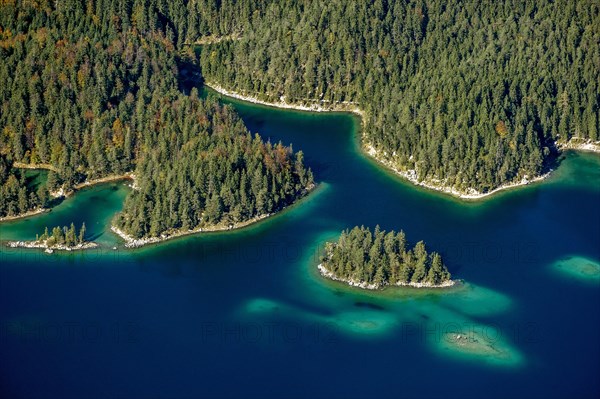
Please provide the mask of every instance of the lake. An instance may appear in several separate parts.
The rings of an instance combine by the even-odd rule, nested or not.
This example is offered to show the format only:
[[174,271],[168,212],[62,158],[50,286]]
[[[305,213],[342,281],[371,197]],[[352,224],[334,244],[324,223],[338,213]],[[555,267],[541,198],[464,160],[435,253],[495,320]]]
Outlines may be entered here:
[[[600,261],[600,159],[597,155],[568,152],[549,180],[501,193],[483,201],[467,202],[416,187],[387,172],[359,152],[360,120],[347,114],[321,114],[279,110],[230,100],[252,132],[302,151],[320,186],[314,193],[279,215],[239,231],[194,235],[135,250],[126,250],[108,228],[130,189],[125,182],[114,182],[83,189],[46,214],[0,224],[0,240],[32,239],[47,226],[86,223],[88,232],[102,247],[85,253],[51,254],[2,246],[0,257],[0,387],[5,397],[321,397],[479,397],[484,392],[489,397],[598,397],[600,387],[600,282],[563,272],[561,266]],[[378,225],[387,230],[404,230],[410,242],[425,240],[429,249],[441,252],[454,277],[465,281],[459,288],[448,290],[387,290],[381,293],[365,292],[322,279],[315,270],[325,241],[334,239],[343,228]],[[444,343],[446,332],[485,334],[505,356],[484,356],[458,352]]]

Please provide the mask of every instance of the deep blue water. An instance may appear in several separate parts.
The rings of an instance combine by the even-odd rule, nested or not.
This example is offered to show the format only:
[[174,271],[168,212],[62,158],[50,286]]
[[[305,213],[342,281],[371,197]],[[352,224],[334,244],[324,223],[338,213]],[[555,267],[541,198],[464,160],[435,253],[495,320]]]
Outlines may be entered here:
[[[193,236],[133,251],[111,249],[118,240],[106,229],[129,189],[121,182],[86,189],[45,215],[0,225],[0,239],[28,238],[46,225],[84,221],[104,249],[83,254],[53,255],[3,248],[0,257],[0,387],[4,396],[17,397],[409,397],[598,397],[600,390],[600,285],[595,281],[583,281],[556,272],[551,265],[560,258],[577,255],[598,262],[600,258],[600,158],[589,154],[570,153],[549,180],[477,202],[464,202],[410,186],[360,155],[355,137],[359,122],[348,115],[298,113],[234,103],[250,130],[303,151],[321,186],[316,192],[284,213],[241,231]],[[315,271],[320,247],[342,229],[361,224],[405,231],[412,242],[424,239],[429,247],[442,252],[454,276],[467,282],[464,289],[448,293],[404,291],[380,294],[364,293],[322,280]],[[510,363],[448,353],[438,347],[440,333],[456,328],[484,328],[512,353]]]

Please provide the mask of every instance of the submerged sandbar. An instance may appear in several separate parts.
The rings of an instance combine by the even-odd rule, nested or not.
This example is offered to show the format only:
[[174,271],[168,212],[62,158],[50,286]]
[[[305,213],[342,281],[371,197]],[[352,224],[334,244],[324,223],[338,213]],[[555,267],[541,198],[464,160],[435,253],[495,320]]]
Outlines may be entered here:
[[559,259],[553,263],[553,268],[558,271],[564,274],[579,280],[593,282],[597,283],[600,282],[600,262],[581,256],[569,256]]
[[439,350],[446,354],[453,356],[461,357],[467,360],[482,361],[486,363],[501,365],[515,365],[521,362],[521,357],[519,353],[505,342],[499,337],[490,337],[486,332],[485,327],[480,328],[473,328],[466,331],[461,331],[445,332],[437,341],[437,346]]

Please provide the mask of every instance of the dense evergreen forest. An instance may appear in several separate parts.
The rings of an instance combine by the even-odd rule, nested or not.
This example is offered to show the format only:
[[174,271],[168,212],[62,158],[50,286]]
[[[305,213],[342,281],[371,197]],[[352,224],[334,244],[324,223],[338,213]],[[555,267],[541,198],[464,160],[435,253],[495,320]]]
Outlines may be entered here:
[[8,216],[14,216],[28,212],[45,206],[49,197],[46,186],[40,185],[35,191],[29,188],[26,181],[25,174],[22,170],[18,170],[12,167],[12,163],[7,159],[5,155],[0,154],[0,218]]
[[[261,151],[229,109],[199,100],[195,94],[182,93],[180,71],[197,62],[192,45],[207,37],[240,37],[203,46],[199,62],[206,80],[274,102],[285,96],[287,101],[320,100],[324,106],[343,101],[356,102],[366,115],[365,145],[372,145],[380,157],[402,171],[415,170],[420,180],[436,180],[460,190],[474,188],[484,193],[502,184],[540,174],[556,156],[555,142],[575,137],[599,140],[600,5],[592,0],[553,2],[518,1],[490,2],[469,1],[452,4],[435,0],[400,1],[212,0],[101,0],[91,1],[3,0],[0,4],[0,148],[4,169],[0,173],[1,215],[16,214],[44,205],[45,199],[23,187],[23,180],[10,166],[15,162],[52,166],[47,188],[70,187],[82,181],[135,170],[141,190],[131,196],[118,223],[136,237],[203,222],[240,220],[285,206],[311,178],[288,148],[265,143]],[[218,148],[226,157],[205,154]],[[216,178],[199,177],[209,170]],[[184,180],[183,173],[195,176]]]
[[[140,190],[132,194],[116,222],[133,236],[155,235],[172,228],[194,227],[201,222],[217,223],[223,217],[238,221],[274,211],[288,204],[312,184],[312,173],[304,167],[302,153],[293,154],[290,148],[263,142],[259,137],[252,138],[232,109],[198,99],[196,90],[188,95],[180,90],[179,68],[194,61],[192,49],[183,50],[184,36],[178,18],[189,15],[184,10],[192,5],[183,2],[110,0],[104,1],[5,1],[0,4],[0,91],[0,152],[5,168],[1,176],[4,213],[20,213],[41,203],[23,190],[23,182],[10,177],[12,162],[50,166],[57,171],[48,173],[48,188],[70,187],[79,182],[134,170]],[[218,36],[221,29],[230,30],[231,26],[216,15],[226,9],[209,2],[195,2],[202,10],[182,24]],[[245,15],[239,10],[228,22]]]
[[[219,106],[215,101],[200,101],[194,88],[191,94],[185,101],[175,103],[170,113],[163,119],[167,127],[159,127],[144,137],[145,156],[141,157],[136,171],[144,178],[138,178],[138,187],[126,200],[123,211],[116,220],[117,227],[122,228],[135,238],[146,236],[154,237],[170,229],[192,229],[201,225],[234,224],[277,211],[290,204],[313,185],[312,171],[305,169],[302,152],[293,153],[291,148],[262,141],[259,135],[252,137],[232,108]],[[171,140],[159,140],[162,135]],[[159,146],[152,147],[158,140]]]
[[322,258],[322,265],[333,278],[343,281],[369,285],[378,288],[387,285],[403,285],[410,284],[414,285],[435,286],[450,282],[451,276],[440,255],[436,252],[428,253],[423,241],[419,241],[413,248],[409,248],[403,230],[398,233],[382,231],[377,225],[373,232],[368,228],[362,226],[343,231],[336,243],[327,243],[325,253]]
[[435,0],[400,1],[324,0],[278,0],[265,5],[258,1],[252,23],[245,25],[241,40],[216,43],[201,52],[201,66],[206,80],[245,94],[276,102],[284,95],[287,102],[303,102],[307,99],[322,100],[324,105],[345,101],[357,102],[366,115],[365,145],[372,145],[381,158],[402,171],[415,170],[419,180],[439,181],[462,191],[470,187],[484,193],[505,183],[539,175],[556,156],[555,141],[565,141],[572,137],[599,140],[600,4],[596,0],[538,1],[472,1],[450,2]]

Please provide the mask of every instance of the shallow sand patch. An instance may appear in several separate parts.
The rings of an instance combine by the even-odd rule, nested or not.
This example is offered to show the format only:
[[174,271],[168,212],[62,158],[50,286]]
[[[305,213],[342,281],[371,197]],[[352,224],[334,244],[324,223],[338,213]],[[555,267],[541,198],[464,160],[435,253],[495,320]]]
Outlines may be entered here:
[[594,283],[600,283],[600,262],[581,256],[573,255],[575,256],[568,256],[555,261],[552,265],[553,269],[565,275],[572,277],[581,281],[586,281]]
[[513,348],[502,338],[497,329],[488,326],[470,325],[469,328],[459,329],[455,331],[446,331],[433,341],[437,351],[449,356],[465,360],[478,361],[492,365],[507,366],[518,366],[522,361],[522,357],[517,350]]

